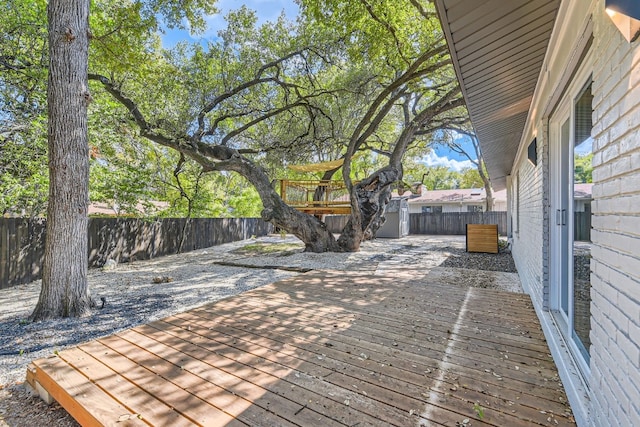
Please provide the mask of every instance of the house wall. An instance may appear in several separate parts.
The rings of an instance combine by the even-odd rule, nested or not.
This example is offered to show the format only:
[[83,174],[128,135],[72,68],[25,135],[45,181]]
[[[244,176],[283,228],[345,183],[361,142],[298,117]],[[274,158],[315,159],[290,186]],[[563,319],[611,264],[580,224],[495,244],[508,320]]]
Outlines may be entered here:
[[[640,425],[640,40],[629,44],[617,30],[605,12],[604,0],[567,0],[562,2],[521,144],[508,184],[512,229],[512,251],[524,289],[531,295],[579,425]],[[592,33],[593,40],[590,50],[593,56],[593,126],[594,149],[593,172],[591,290],[591,357],[588,371],[581,375],[562,342],[562,337],[554,332],[555,324],[549,313],[549,251],[552,244],[549,240],[551,215],[549,197],[550,185],[549,164],[555,160],[550,153],[548,134],[549,118],[580,63],[576,55],[583,51],[585,36]],[[538,144],[538,166],[533,166],[526,158],[526,147],[535,136]]]
[[574,203],[574,211],[577,212],[585,212],[587,203],[588,205],[592,204],[590,199],[581,199],[579,200],[575,200]]
[[538,154],[539,160],[536,167],[527,159],[526,153],[520,155],[512,172],[512,189],[510,187],[512,219],[512,254],[523,285],[534,301],[543,301],[543,254],[542,250],[543,246],[543,207],[542,198],[543,190],[542,173],[543,163],[540,158],[543,152],[539,148],[546,143],[538,136]]
[[[480,206],[484,211],[485,203],[475,203],[463,204],[461,207],[459,203],[455,205],[443,205],[443,212],[467,212],[467,206],[472,205],[476,206]],[[422,206],[432,206],[438,204],[420,204],[414,203],[409,205],[410,213],[422,213]],[[499,200],[494,202],[494,206],[493,211],[507,211],[507,200]]]
[[422,206],[442,206],[443,208],[442,213],[451,212],[467,212],[467,206],[477,206],[484,207],[484,203],[464,203],[456,202],[448,204],[440,203],[426,203],[422,204],[416,203],[409,203],[409,211],[411,214],[416,213],[422,213]]
[[507,201],[505,200],[499,200],[495,201],[494,199],[494,202],[493,211],[507,211]]
[[593,73],[594,81],[594,128],[592,134],[594,140],[592,260],[591,264],[592,302],[591,308],[592,326],[591,377],[589,381],[591,389],[591,425],[640,425],[640,41],[629,43],[622,37],[606,14],[601,12],[604,8],[604,1],[598,1],[594,15],[594,49],[596,53]]

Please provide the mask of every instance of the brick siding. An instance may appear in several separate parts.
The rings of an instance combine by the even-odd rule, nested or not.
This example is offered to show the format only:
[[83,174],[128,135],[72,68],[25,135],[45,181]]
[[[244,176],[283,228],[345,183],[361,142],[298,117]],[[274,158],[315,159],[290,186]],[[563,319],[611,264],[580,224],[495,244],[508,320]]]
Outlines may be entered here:
[[593,75],[594,108],[593,217],[591,276],[592,291],[591,372],[590,384],[591,394],[590,423],[595,426],[606,425],[640,425],[640,42],[627,43],[604,13],[594,13],[594,46],[596,57]]
[[[516,176],[516,181],[512,187],[512,203],[514,227],[513,234],[513,255],[519,274],[521,282],[534,301],[540,302],[544,301],[545,287],[543,283],[543,257],[544,239],[547,233],[542,233],[544,223],[543,214],[543,195],[544,191],[542,170],[543,164],[541,157],[544,151],[540,149],[546,142],[538,136],[537,140],[538,148],[538,161],[536,167],[526,158],[526,152],[517,161],[518,168],[512,176]],[[516,210],[516,205],[519,205],[519,214]],[[519,199],[519,203],[515,202]]]

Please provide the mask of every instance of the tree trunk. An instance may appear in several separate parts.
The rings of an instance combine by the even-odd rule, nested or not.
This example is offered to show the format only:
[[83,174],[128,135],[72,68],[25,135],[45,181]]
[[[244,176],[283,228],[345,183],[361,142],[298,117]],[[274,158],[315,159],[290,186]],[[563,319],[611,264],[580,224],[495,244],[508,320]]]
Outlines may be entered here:
[[494,201],[491,184],[490,184],[487,179],[487,182],[485,182],[486,198],[486,211],[489,212],[494,210]]
[[338,244],[343,251],[359,251],[361,241],[374,237],[377,231],[384,221],[381,217],[391,197],[391,185],[399,178],[399,169],[389,166],[376,172],[366,179],[353,186],[351,193],[351,201],[352,211],[349,220],[343,229],[338,240]]
[[[225,169],[239,173],[251,183],[259,194],[264,208],[261,213],[262,219],[286,230],[297,237],[305,243],[305,251],[312,252],[336,252],[341,251],[332,233],[327,230],[326,225],[314,216],[295,210],[286,204],[273,188],[268,176],[263,168],[240,155],[237,151],[227,147],[218,146],[211,149],[203,145],[200,150],[212,158],[221,159]],[[203,160],[195,156],[196,161]]]
[[89,0],[49,0],[48,9],[50,59],[48,83],[48,135],[50,183],[47,216],[47,228],[40,297],[32,316],[33,320],[61,317],[80,316],[86,313],[91,305],[87,285],[88,249],[87,226],[89,162],[87,125],[87,108],[90,97],[87,81],[88,65],[88,32]]

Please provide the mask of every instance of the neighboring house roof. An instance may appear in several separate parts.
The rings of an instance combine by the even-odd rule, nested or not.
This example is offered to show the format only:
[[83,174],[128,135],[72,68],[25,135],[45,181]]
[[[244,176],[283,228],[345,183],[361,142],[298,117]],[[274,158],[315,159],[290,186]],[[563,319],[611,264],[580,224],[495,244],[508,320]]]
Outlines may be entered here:
[[[409,204],[432,204],[465,203],[482,203],[485,201],[486,193],[484,188],[482,189],[463,189],[423,191],[423,194],[409,198]],[[494,201],[501,200],[506,201],[506,189],[493,193]]]
[[481,147],[485,163],[495,189],[499,190],[504,188],[518,149],[559,6],[560,0],[497,1],[493,0],[436,0],[436,6],[471,119]]
[[591,183],[577,183],[575,184],[574,185],[574,199],[592,199],[592,188],[593,184]]

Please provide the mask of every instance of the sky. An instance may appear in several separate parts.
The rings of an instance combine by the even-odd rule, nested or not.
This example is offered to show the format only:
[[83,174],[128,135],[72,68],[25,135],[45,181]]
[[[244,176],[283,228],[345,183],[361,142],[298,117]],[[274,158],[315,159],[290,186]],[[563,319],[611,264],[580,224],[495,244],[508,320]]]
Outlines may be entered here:
[[[473,168],[475,167],[470,160],[463,158],[456,153],[452,153],[450,150],[441,149],[439,150],[434,150],[423,157],[422,162],[427,166],[444,166],[454,171],[459,172],[467,168]],[[450,158],[455,154],[457,158]]]
[[[454,171],[459,172],[467,168],[475,168],[474,164],[465,156],[453,151],[445,146],[438,144],[436,144],[428,154],[422,158],[422,162],[428,166],[444,166]],[[453,137],[455,141],[466,153],[473,154],[475,151],[471,139],[466,135],[454,132]],[[473,160],[477,160],[475,155],[472,155]]]
[[[288,19],[295,20],[299,9],[293,0],[218,0],[217,7],[220,12],[206,18],[208,29],[203,35],[193,36],[184,30],[167,30],[162,39],[164,47],[170,48],[180,41],[185,40],[197,41],[204,39],[215,39],[219,30],[226,27],[224,17],[231,10],[237,9],[244,5],[257,12],[258,24],[274,20],[284,11]],[[444,147],[437,146],[421,160],[428,166],[445,166],[456,171],[473,166],[468,159]],[[469,152],[473,152],[471,142],[462,140],[462,147]]]
[[278,18],[283,11],[284,11],[288,19],[295,20],[298,13],[298,7],[293,0],[218,0],[216,6],[220,13],[214,15],[210,15],[205,18],[209,29],[203,34],[192,37],[187,31],[181,30],[168,30],[162,40],[164,47],[172,47],[178,42],[185,39],[198,41],[203,38],[208,39],[208,38],[215,39],[219,30],[226,27],[225,17],[229,11],[238,9],[243,5],[257,12],[258,21],[258,25],[268,21],[272,21]]

